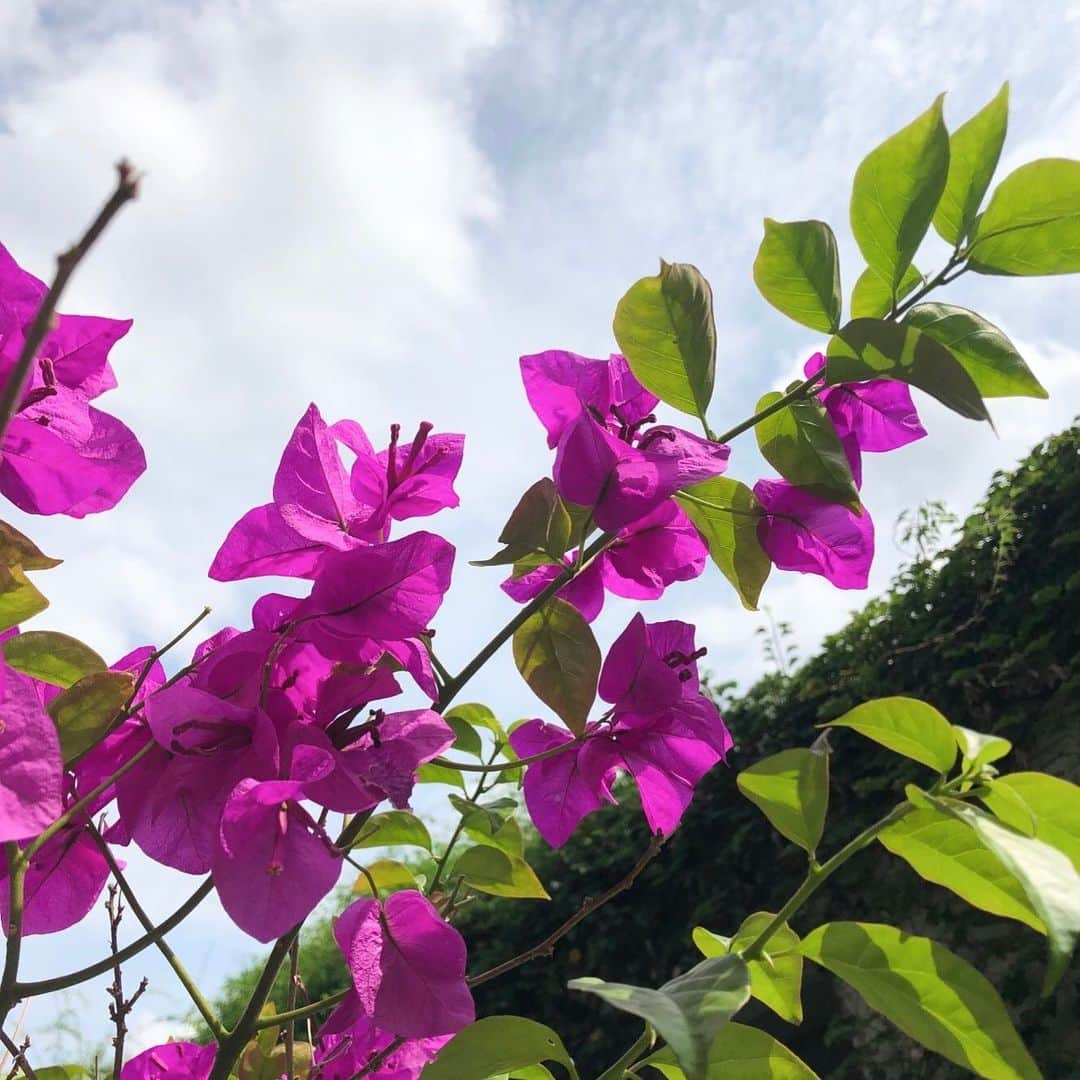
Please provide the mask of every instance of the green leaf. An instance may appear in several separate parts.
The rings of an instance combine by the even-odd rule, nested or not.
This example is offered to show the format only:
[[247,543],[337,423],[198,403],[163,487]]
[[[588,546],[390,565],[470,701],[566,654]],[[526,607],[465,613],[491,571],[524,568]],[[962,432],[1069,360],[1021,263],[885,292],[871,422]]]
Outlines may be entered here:
[[499,542],[506,546],[490,559],[474,561],[470,565],[484,566],[512,564],[535,552],[543,552],[556,561],[564,554],[571,542],[572,520],[567,508],[558,494],[553,479],[543,478],[531,486],[523,495],[500,533]]
[[999,1080],[1037,1080],[1041,1074],[1020,1039],[996,990],[977,970],[943,946],[924,937],[908,934],[894,927],[876,923],[836,922],[819,927],[802,941],[802,954],[844,980],[870,1005],[916,1041],[978,1075]]
[[972,806],[952,800],[934,799],[935,804],[970,825],[987,848],[991,850],[1020,883],[1032,908],[1044,924],[1049,947],[1049,957],[1043,993],[1048,996],[1066,970],[1080,932],[1080,874],[1065,854],[1037,837],[1026,836],[1001,823],[994,817]]
[[[784,478],[828,501],[840,503],[859,511],[859,496],[848,460],[831,421],[820,404],[812,399],[793,401],[759,422],[754,429],[763,456]],[[755,408],[755,413],[760,413],[782,399],[780,392],[771,392],[762,397]]]
[[[765,1032],[731,1021],[715,1036],[708,1050],[706,1080],[808,1080],[819,1080],[817,1074],[791,1051]],[[668,1080],[685,1080],[687,1075],[676,1063],[676,1058],[670,1047],[664,1047],[640,1063],[654,1068]]]
[[1048,157],[1019,167],[999,184],[974,228],[968,264],[971,269],[982,274],[1027,276],[1080,272],[1080,161]]
[[982,109],[952,133],[950,139],[949,170],[945,188],[933,219],[935,230],[950,244],[957,245],[968,232],[975,219],[998,162],[1006,134],[1008,117],[1009,85],[1006,81],[996,96]]
[[1080,873],[1080,787],[1064,779],[1037,772],[1022,772],[1005,775],[993,781],[992,790],[1008,789],[1021,799],[1035,816],[1034,836],[1065,853]]
[[[238,1080],[277,1080],[284,1075],[286,1063],[286,1051],[283,1044],[276,1045],[267,1050],[255,1039],[245,1047],[237,1064],[237,1072]],[[309,1043],[297,1041],[293,1047],[294,1076],[306,1077],[311,1068],[312,1060],[312,1047]]]
[[456,862],[452,871],[453,875],[463,877],[467,885],[478,891],[499,897],[523,899],[550,899],[549,895],[532,869],[522,857],[484,843],[465,851]]
[[905,697],[888,697],[864,703],[823,727],[843,727],[850,728],[902,755],[924,764],[939,773],[946,774],[953,766],[958,752],[951,726],[942,714],[925,702]]
[[397,810],[391,810],[372,816],[362,828],[352,847],[358,849],[392,846],[408,846],[419,847],[432,852],[432,842],[428,829],[420,819],[410,812]]
[[866,318],[854,320],[841,329],[828,343],[827,381],[830,385],[884,378],[898,379],[923,390],[960,415],[976,420],[989,420],[989,414],[974,380],[951,352],[933,337],[910,325]]
[[485,803],[479,803],[451,793],[448,797],[451,804],[462,816],[466,826],[485,833],[489,837],[495,834],[514,813],[518,804],[513,798],[501,798]]
[[507,742],[507,734],[503,726],[495,716],[491,709],[480,703],[466,703],[455,706],[443,715],[447,720],[454,719],[462,720],[474,727],[485,729],[492,733],[498,743],[504,746]]
[[[62,560],[52,558],[43,554],[34,542],[8,523],[0,521],[0,564],[9,567],[18,567],[25,571],[51,569],[61,564]],[[42,1070],[37,1070],[40,1074]]]
[[520,826],[515,818],[511,816],[507,817],[495,826],[486,809],[482,809],[466,817],[464,828],[465,833],[480,844],[485,844],[501,850],[512,856],[522,857],[524,853],[524,838]]
[[[420,884],[410,869],[399,861],[390,859],[381,859],[368,864],[365,868],[382,896],[404,890],[419,890]],[[353,886],[353,893],[362,896],[372,896],[371,883],[364,874],[359,874]]]
[[479,1020],[460,1031],[441,1049],[436,1057],[421,1073],[421,1080],[486,1080],[491,1076],[506,1073],[545,1061],[553,1061],[565,1066],[573,1080],[578,1080],[578,1074],[573,1061],[559,1036],[551,1029],[534,1021],[515,1016],[492,1016]]
[[577,978],[568,983],[569,988],[595,994],[614,1007],[642,1018],[652,1025],[667,1042],[688,1080],[706,1080],[709,1047],[716,1034],[746,1002],[750,995],[749,972],[746,964],[734,954],[705,960],[657,989],[608,982],[595,978]]
[[[803,959],[800,950],[800,938],[784,923],[769,938],[765,952],[761,958],[748,961],[751,995],[789,1023],[800,1024],[803,1017],[801,998]],[[749,916],[732,938],[724,938],[697,926],[692,933],[693,942],[705,957],[720,956],[745,950],[773,920],[774,914],[767,912],[758,912]]]
[[1001,759],[1012,751],[1012,743],[1003,737],[985,734],[957,725],[952,725],[953,734],[962,756],[963,768],[976,772],[982,766]]
[[943,96],[939,96],[930,108],[913,122],[889,138],[869,154],[859,166],[855,174],[850,211],[852,231],[866,262],[885,282],[891,292],[896,290],[928,229],[945,186],[949,168],[949,140],[942,116]]
[[66,689],[88,674],[106,669],[107,665],[99,655],[79,640],[62,633],[47,631],[28,631],[15,636],[3,643],[3,655],[9,666],[40,681]]
[[601,654],[591,628],[573,605],[554,597],[524,622],[513,635],[513,652],[516,665],[533,692],[561,718],[574,733],[581,734],[595,698],[601,662]]
[[483,746],[479,733],[466,721],[456,716],[446,716],[444,718],[455,734],[455,739],[451,749],[479,758],[483,757]]
[[[857,280],[852,292],[851,301],[851,315],[853,319],[862,317],[881,318],[888,314],[892,307],[893,299],[890,287],[875,271],[867,267]],[[923,276],[913,265],[909,265],[896,291],[896,300],[899,301],[923,284]]]
[[9,566],[0,564],[0,632],[22,623],[49,607],[49,602],[29,580],[19,566]]
[[904,323],[914,327],[946,347],[967,372],[983,397],[1028,397],[1044,399],[1049,396],[1012,343],[1000,329],[981,316],[969,310],[941,303],[926,303],[914,306],[904,319]]
[[81,679],[55,697],[48,706],[48,711],[58,729],[62,754],[65,765],[69,764],[94,745],[102,737],[125,704],[131,694],[135,679],[129,672],[106,671],[95,672]]
[[707,281],[693,265],[661,262],[660,274],[642,278],[630,288],[617,305],[613,325],[614,335],[635,376],[643,386],[667,404],[703,421],[712,395],[715,372],[716,340],[711,290]]
[[1027,836],[1036,836],[1036,816],[1022,796],[1011,787],[1001,783],[1002,778],[982,778],[980,782],[979,798],[984,804],[998,819]]
[[736,779],[741,793],[758,807],[781,834],[813,855],[821,838],[828,806],[829,784],[828,754],[813,749],[797,748],[783,751],[758,762],[741,772]]
[[39,1067],[34,1070],[38,1080],[82,1080],[82,1078],[90,1078],[93,1074],[83,1066],[75,1064],[52,1066],[43,1068]]
[[421,765],[417,771],[417,783],[427,784],[431,783],[444,784],[465,790],[466,786],[464,778],[460,770],[430,762]]
[[738,481],[725,477],[717,477],[689,487],[674,497],[693,524],[707,547],[714,562],[736,590],[743,606],[748,610],[756,610],[762,587],[773,565],[758,540],[757,526],[763,512],[751,489]]
[[947,888],[972,905],[990,913],[1019,921],[1040,933],[1045,933],[1045,926],[1032,908],[1020,883],[970,826],[936,808],[915,810],[883,830],[877,838],[886,849],[903,859],[924,879]]
[[754,280],[765,299],[784,314],[800,324],[822,332],[834,332],[839,326],[842,307],[839,264],[835,237],[830,227],[822,221],[813,220],[782,223],[766,217],[764,224],[764,235],[753,266]]

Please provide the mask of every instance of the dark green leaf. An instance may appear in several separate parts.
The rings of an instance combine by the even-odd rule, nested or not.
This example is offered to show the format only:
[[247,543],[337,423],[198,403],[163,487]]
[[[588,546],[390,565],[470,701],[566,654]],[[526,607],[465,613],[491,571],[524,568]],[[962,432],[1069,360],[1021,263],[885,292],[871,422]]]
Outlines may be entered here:
[[950,244],[957,245],[967,233],[975,219],[998,162],[1007,131],[1009,86],[1006,81],[996,96],[982,109],[953,132],[950,138],[950,156],[947,182],[933,219],[936,230]]
[[551,599],[520,626],[513,636],[513,652],[516,665],[533,692],[561,718],[572,731],[579,734],[583,731],[589,711],[594,701],[602,656],[591,629],[574,606],[556,597]]
[[949,141],[942,115],[942,99],[940,95],[926,112],[872,151],[859,166],[855,175],[851,203],[851,227],[857,243],[867,263],[885,282],[891,292],[896,290],[928,229],[946,183],[949,167]]
[[483,746],[479,733],[466,721],[456,716],[448,716],[444,718],[453,731],[456,738],[451,749],[479,758],[483,757]]
[[[828,501],[841,503],[857,510],[860,504],[849,462],[831,421],[820,404],[811,398],[792,402],[760,421],[754,429],[762,456],[786,479]],[[754,411],[759,414],[782,399],[783,394],[772,392],[761,397]]]
[[[850,308],[852,319],[864,317],[879,318],[886,316],[892,308],[893,299],[890,287],[876,272],[868,267],[858,278],[852,292]],[[923,283],[923,276],[913,265],[909,265],[896,291],[896,300],[900,301]]]
[[[391,859],[380,859],[366,865],[365,869],[382,896],[405,890],[419,890],[420,884],[410,869],[399,861]],[[362,873],[357,876],[353,889],[354,894],[365,896],[372,896],[371,883],[366,875]]]
[[844,727],[852,729],[900,754],[922,763],[944,775],[953,767],[957,754],[957,746],[952,731],[952,727],[942,714],[925,702],[905,697],[888,697],[864,703],[823,727]]
[[48,569],[61,565],[62,560],[51,558],[43,554],[34,542],[8,523],[0,521],[0,564],[9,567],[19,567],[25,571]]
[[641,384],[667,404],[703,421],[712,395],[715,372],[716,340],[711,291],[708,283],[696,268],[688,264],[662,262],[659,275],[640,279],[621,299],[616,309],[613,326],[614,335],[634,374]]
[[757,806],[781,834],[813,855],[821,838],[828,806],[829,782],[828,754],[813,749],[797,748],[780,752],[752,765],[737,776],[737,784],[742,794]]
[[1048,395],[1012,343],[1001,330],[978,314],[962,308],[940,303],[926,303],[915,306],[905,317],[904,322],[944,345],[967,371],[982,397],[1029,397],[1046,399]]
[[432,842],[428,829],[420,819],[410,812],[397,810],[391,810],[373,816],[366,822],[352,846],[357,849],[392,846],[411,846],[423,848],[429,852],[432,850]]
[[904,381],[923,390],[960,415],[976,420],[990,420],[977,386],[967,371],[946,347],[932,337],[911,326],[875,319],[856,319],[846,325],[828,343],[827,383],[832,384],[888,378]]
[[675,496],[677,502],[690,519],[708,547],[712,559],[736,590],[744,608],[756,611],[761,589],[771,570],[771,561],[762,548],[758,538],[757,527],[762,515],[761,507],[750,488],[736,480],[725,477],[717,477],[689,487]]
[[822,332],[833,332],[839,327],[842,305],[838,256],[834,234],[826,223],[814,220],[783,223],[765,218],[764,235],[754,263],[753,272],[755,283],[767,301],[794,321]]
[[0,632],[24,622],[47,608],[49,602],[29,580],[18,565],[10,566],[0,564]]
[[[817,1074],[791,1051],[765,1032],[731,1021],[713,1039],[708,1052],[706,1080],[819,1080]],[[685,1080],[687,1074],[676,1064],[676,1058],[670,1047],[664,1047],[641,1062],[657,1070],[668,1080]]]
[[1020,1039],[996,990],[978,971],[943,946],[924,937],[908,934],[894,927],[875,923],[838,922],[820,926],[802,941],[803,954],[844,980],[870,1005],[916,1041],[978,1075],[1006,1080],[1040,1080],[1040,1073]]
[[86,645],[74,638],[62,633],[47,631],[28,631],[15,636],[3,643],[3,655],[9,666],[40,681],[66,689],[85,676],[107,668],[105,661]]
[[95,744],[105,733],[130,696],[134,683],[134,677],[131,673],[105,670],[87,675],[59,694],[48,706],[48,711],[58,729],[64,764],[69,764]]
[[435,1059],[423,1069],[420,1080],[481,1080],[545,1061],[555,1061],[565,1066],[573,1080],[578,1080],[578,1074],[573,1061],[559,1036],[549,1028],[532,1020],[511,1016],[491,1016],[477,1021],[456,1034],[439,1052]]
[[535,552],[542,552],[555,562],[564,554],[571,542],[572,520],[551,479],[543,478],[531,486],[522,496],[499,536],[499,542],[504,545],[503,550],[486,560],[473,561],[472,565],[484,566],[512,564]]
[[1018,168],[999,184],[974,229],[970,246],[969,267],[979,273],[1024,276],[1080,272],[1080,161],[1054,158],[1034,161]]
[[570,988],[595,994],[617,1009],[640,1017],[650,1023],[667,1042],[688,1080],[703,1080],[707,1077],[709,1047],[716,1034],[742,1007],[750,996],[749,972],[746,964],[734,954],[705,960],[658,989],[652,989],[588,978],[573,979],[568,983]]
[[463,877],[467,885],[478,891],[499,897],[526,899],[550,899],[549,895],[527,862],[520,856],[485,843],[465,851],[453,866],[452,875]]

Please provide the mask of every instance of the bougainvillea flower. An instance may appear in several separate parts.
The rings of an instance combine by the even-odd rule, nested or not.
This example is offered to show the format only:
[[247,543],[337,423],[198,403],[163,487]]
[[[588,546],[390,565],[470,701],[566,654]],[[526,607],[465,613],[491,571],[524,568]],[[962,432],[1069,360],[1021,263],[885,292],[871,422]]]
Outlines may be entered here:
[[474,1021],[475,1007],[465,979],[466,947],[460,933],[443,920],[429,900],[414,890],[393,893],[382,905],[374,899],[355,901],[334,922],[334,934],[352,978],[352,990],[322,1028],[320,1035],[348,1034],[362,1018],[367,1018],[380,1030],[411,1039],[453,1034]]
[[[893,379],[878,379],[864,382],[840,384],[821,391],[817,397],[825,408],[842,442],[850,435],[862,452],[885,452],[900,448],[925,436],[926,432],[922,426],[907,384]],[[817,352],[805,363],[804,370],[807,377],[818,373],[827,364],[824,356]]]
[[[351,1080],[374,1057],[389,1046],[396,1036],[379,1029],[366,1017],[360,1017],[351,1026],[347,1034],[323,1036],[317,1040],[313,1056],[313,1069],[308,1080]],[[391,1053],[368,1076],[373,1080],[418,1080],[424,1068],[453,1036],[443,1036],[407,1040]]]
[[559,494],[567,501],[592,508],[595,524],[608,531],[619,531],[650,514],[679,490],[725,472],[730,451],[726,445],[715,443],[670,426],[655,426],[621,440],[589,414],[583,414],[565,428],[558,444],[553,474]]
[[331,736],[335,744],[333,751],[335,769],[325,778],[306,784],[307,794],[321,805],[337,811],[355,813],[368,809],[388,798],[396,808],[407,808],[415,782],[418,768],[448,749],[454,743],[454,732],[440,715],[430,710],[417,710],[388,714],[376,709],[369,720]]
[[765,511],[757,529],[759,541],[774,564],[780,569],[819,574],[841,589],[866,589],[874,552],[874,525],[866,508],[858,516],[847,508],[824,500],[783,480],[759,480],[752,490]]
[[[249,511],[230,531],[210,567],[210,577],[223,581],[272,574],[312,578],[324,552],[344,551],[386,539],[389,520],[423,516],[459,504],[452,487],[462,460],[463,435],[430,435],[432,425],[424,422],[410,447],[398,447],[399,425],[393,425],[390,450],[376,454],[361,427],[351,420],[328,426],[313,403],[299,422],[287,444],[275,477],[272,502]],[[350,475],[346,474],[338,448],[339,441],[357,455]]]
[[119,1080],[208,1080],[213,1067],[217,1047],[213,1045],[203,1046],[189,1042],[170,1042],[149,1049],[130,1059],[122,1068]]
[[63,769],[56,727],[42,704],[33,680],[7,667],[0,654],[0,841],[15,841],[34,838],[60,815],[63,787]]
[[[27,513],[64,514],[78,518],[114,507],[146,467],[145,456],[134,434],[117,419],[89,405],[89,401],[117,385],[107,359],[109,350],[128,330],[132,322],[91,317],[60,315],[39,349],[22,400],[0,443],[0,492]],[[25,336],[47,289],[41,281],[19,268],[8,252],[0,246],[0,384],[10,376],[25,341]]]
[[343,862],[341,854],[334,850],[329,839],[298,801],[304,796],[304,783],[292,780],[260,782],[248,779],[241,781],[229,796],[221,816],[220,842],[212,866],[214,881],[224,909],[238,927],[261,942],[270,942],[304,920],[336,884]]
[[121,815],[133,839],[148,856],[164,864],[189,873],[204,873],[210,870],[217,844],[222,810],[230,793],[242,779],[268,780],[277,778],[278,746],[273,724],[261,710],[236,706],[182,682],[149,697],[143,712],[157,746],[117,782],[118,804]]
[[[651,513],[618,534],[616,540],[558,593],[561,598],[574,605],[588,622],[592,622],[602,609],[605,590],[624,598],[642,600],[659,598],[670,583],[697,578],[704,569],[708,552],[698,533],[673,500],[667,500]],[[535,597],[567,567],[573,565],[571,555],[560,565],[546,564],[517,577],[512,576],[502,583],[503,591],[520,603]]]

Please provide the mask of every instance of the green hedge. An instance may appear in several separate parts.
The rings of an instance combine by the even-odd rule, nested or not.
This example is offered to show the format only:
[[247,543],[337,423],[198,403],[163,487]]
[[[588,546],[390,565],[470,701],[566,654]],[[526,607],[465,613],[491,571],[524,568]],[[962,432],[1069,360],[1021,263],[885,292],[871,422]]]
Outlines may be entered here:
[[[1080,702],[1080,467],[1080,427],[1076,426],[1036,448],[1014,473],[996,475],[981,509],[965,522],[956,545],[939,558],[918,561],[901,572],[887,596],[871,602],[792,676],[767,676],[725,711],[737,744],[729,770],[719,766],[703,781],[678,831],[630,892],[615,899],[565,939],[551,959],[535,961],[477,990],[480,1013],[517,1013],[543,1021],[558,1030],[588,1076],[613,1060],[637,1034],[636,1022],[564,987],[568,979],[583,975],[656,986],[696,960],[688,932],[695,924],[731,934],[747,912],[777,907],[799,882],[806,865],[800,852],[781,840],[734,787],[735,772],[765,755],[814,740],[816,725],[869,698],[902,693],[929,700],[955,723],[1011,737],[1017,746],[1010,769],[1041,769],[1076,780],[1080,771],[1077,707]],[[825,918],[882,920],[941,941],[973,962],[994,982],[1012,1008],[1019,1028],[1049,1078],[1080,1076],[1076,966],[1051,1002],[1039,1003],[1045,940],[1020,925],[974,912],[876,847],[850,863],[796,921],[795,929],[806,932]],[[527,857],[555,899],[550,903],[477,900],[463,910],[457,923],[469,941],[471,970],[478,971],[528,948],[577,909],[583,899],[622,877],[648,842],[647,830],[630,793],[622,806],[590,816],[564,848],[554,852],[534,837]],[[753,1002],[742,1018],[771,1030],[825,1077],[959,1076],[958,1069],[916,1047],[816,969],[806,971],[804,1024],[793,1029]],[[847,732],[833,734],[831,816],[822,850],[828,852],[885,812],[918,768]],[[332,971],[305,966],[310,981],[330,990],[344,975],[336,962]],[[247,973],[232,982],[223,1010],[230,1016],[251,976]],[[324,965],[326,925],[312,929],[308,946]]]

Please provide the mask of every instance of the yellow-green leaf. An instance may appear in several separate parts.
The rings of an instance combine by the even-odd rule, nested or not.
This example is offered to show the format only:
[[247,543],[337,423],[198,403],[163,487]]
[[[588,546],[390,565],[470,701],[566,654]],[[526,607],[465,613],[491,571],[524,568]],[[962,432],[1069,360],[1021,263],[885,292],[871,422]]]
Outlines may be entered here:
[[738,775],[737,784],[742,794],[757,806],[781,834],[813,855],[821,838],[828,805],[829,783],[828,754],[820,751],[806,748],[796,748],[780,752],[750,766]]
[[924,764],[942,774],[948,773],[957,757],[957,747],[950,724],[941,713],[928,704],[916,699],[898,696],[873,700],[856,707],[823,727],[843,727],[850,728],[898,753]]
[[[791,1051],[767,1033],[735,1022],[729,1022],[716,1036],[709,1047],[705,1080],[819,1080],[817,1074]],[[674,1054],[668,1046],[647,1057],[643,1062],[660,1072],[666,1080],[686,1080],[687,1075],[678,1065]]]
[[463,877],[466,884],[477,891],[506,898],[529,899],[550,899],[549,895],[532,869],[521,856],[487,844],[481,844],[464,852],[454,865],[451,875]]
[[93,650],[79,640],[62,633],[47,631],[26,631],[3,642],[3,655],[9,666],[40,681],[66,689],[83,677],[107,667],[105,661]]
[[63,760],[68,765],[98,742],[116,718],[131,694],[135,679],[131,673],[104,670],[95,672],[84,677],[59,694],[48,706],[48,711],[58,729]]
[[24,622],[47,608],[49,602],[29,580],[19,565],[11,566],[0,564],[0,631],[9,629]]
[[796,322],[822,332],[833,332],[839,327],[842,301],[839,265],[835,237],[831,229],[825,222],[812,220],[781,223],[766,217],[764,224],[764,235],[753,266],[753,276],[759,290],[768,302]]

